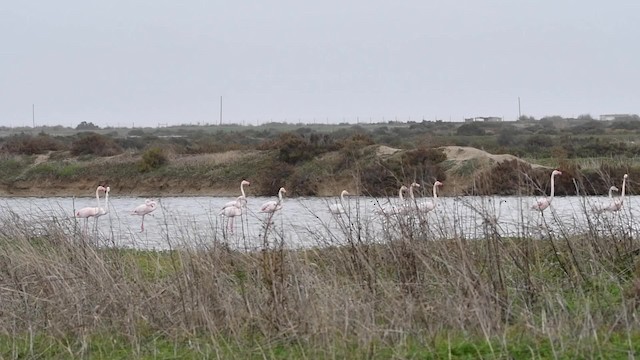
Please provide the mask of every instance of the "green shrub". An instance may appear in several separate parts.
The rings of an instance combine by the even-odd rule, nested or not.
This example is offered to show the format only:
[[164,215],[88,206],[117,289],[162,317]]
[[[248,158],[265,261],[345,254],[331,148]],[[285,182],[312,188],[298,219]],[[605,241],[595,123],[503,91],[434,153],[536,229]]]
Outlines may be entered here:
[[66,164],[62,166],[57,170],[57,176],[61,178],[73,178],[79,175],[82,170],[81,166],[77,164]]
[[458,135],[465,136],[472,136],[485,135],[485,131],[480,124],[473,122],[471,123],[466,123],[457,128],[456,134]]
[[54,164],[50,163],[41,163],[28,169],[25,175],[25,179],[34,178],[46,178],[50,177],[56,173],[56,168]]
[[305,140],[302,136],[292,133],[284,133],[280,136],[278,145],[279,149],[279,160],[280,160],[289,164],[294,164],[312,159],[314,157],[315,153],[310,143]]
[[15,173],[22,170],[26,165],[24,162],[16,158],[7,158],[3,159],[0,159],[0,173],[4,174],[8,174]]
[[275,160],[264,161],[262,168],[258,169],[255,177],[260,180],[258,184],[258,194],[265,196],[272,196],[276,195],[280,187],[289,185],[285,182],[291,177],[295,170],[295,167],[287,163]]
[[71,146],[71,153],[76,156],[93,154],[99,156],[113,156],[122,153],[122,148],[111,138],[96,133],[80,134],[80,138],[74,141]]
[[27,155],[40,154],[50,151],[55,151],[65,149],[65,144],[58,140],[46,134],[40,134],[35,137],[31,135],[22,134],[9,137],[2,146],[3,151],[13,154],[23,154]]
[[154,170],[159,168],[163,166],[168,163],[168,159],[162,148],[155,147],[148,150],[144,153],[140,162],[139,163],[139,170],[142,172],[146,172]]

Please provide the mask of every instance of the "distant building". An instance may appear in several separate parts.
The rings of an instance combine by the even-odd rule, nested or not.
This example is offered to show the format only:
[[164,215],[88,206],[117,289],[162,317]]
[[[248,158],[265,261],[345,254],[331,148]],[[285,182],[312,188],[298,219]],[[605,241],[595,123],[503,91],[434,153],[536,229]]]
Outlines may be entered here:
[[637,119],[639,115],[633,114],[602,114],[604,115],[600,115],[600,120],[603,121],[623,120],[628,119]]
[[476,117],[475,116],[474,121],[495,122],[499,122],[503,120],[501,117],[489,116],[491,117]]

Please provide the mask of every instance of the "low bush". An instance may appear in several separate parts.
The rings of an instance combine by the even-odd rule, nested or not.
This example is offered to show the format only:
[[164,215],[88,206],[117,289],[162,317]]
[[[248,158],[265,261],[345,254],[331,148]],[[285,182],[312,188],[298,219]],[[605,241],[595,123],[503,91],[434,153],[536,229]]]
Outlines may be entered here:
[[12,154],[27,154],[25,155],[41,154],[50,151],[56,151],[65,149],[66,146],[63,142],[45,134],[40,134],[37,136],[23,134],[10,136],[1,147],[2,151]]
[[89,154],[100,156],[111,156],[119,154],[123,152],[122,148],[111,138],[95,133],[89,133],[87,134],[80,134],[78,139],[73,142],[71,146],[71,153],[76,156],[81,155],[91,155]]
[[162,149],[157,147],[155,147],[146,151],[142,156],[142,158],[139,163],[139,170],[142,172],[146,172],[154,170],[160,168],[168,163],[168,158]]

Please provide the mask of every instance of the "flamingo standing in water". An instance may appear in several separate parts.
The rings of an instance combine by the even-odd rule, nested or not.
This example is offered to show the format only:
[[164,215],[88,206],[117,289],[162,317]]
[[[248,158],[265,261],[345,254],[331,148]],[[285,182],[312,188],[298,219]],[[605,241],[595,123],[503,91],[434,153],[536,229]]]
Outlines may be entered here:
[[409,198],[410,204],[401,204],[400,207],[400,211],[402,214],[406,214],[410,212],[411,212],[412,208],[417,205],[414,193],[414,188],[419,188],[420,186],[417,182],[413,182],[408,188],[404,187],[407,191],[409,195]]
[[441,182],[436,180],[433,185],[432,190],[433,196],[433,200],[431,201],[427,201],[417,204],[418,210],[422,212],[428,212],[432,211],[436,208],[437,204],[437,187],[441,186],[444,184]]
[[402,185],[399,189],[398,194],[399,202],[397,206],[393,205],[387,205],[381,209],[377,209],[376,212],[381,215],[397,215],[403,212],[403,210],[402,210],[405,205],[405,200],[403,194],[403,192],[408,190],[408,188],[404,185]]
[[244,185],[250,186],[250,182],[246,180],[242,180],[240,186],[241,194],[236,200],[227,202],[223,207],[222,209],[224,209],[228,207],[235,206],[237,207],[239,204],[241,208],[242,207],[246,206],[247,202],[245,193],[244,189]]
[[614,211],[615,205],[615,200],[614,200],[612,195],[613,191],[619,191],[619,189],[615,186],[611,186],[608,192],[608,197],[610,201],[611,201],[609,205],[603,205],[599,207],[594,207],[594,211],[597,213],[601,213],[607,211]]
[[549,197],[539,199],[533,204],[531,208],[534,210],[537,210],[542,211],[549,207],[554,197],[555,187],[555,183],[554,178],[558,175],[562,175],[562,172],[558,170],[554,170],[551,174],[550,178],[551,184],[551,192]]
[[243,209],[246,205],[247,201],[244,189],[244,185],[250,186],[250,182],[246,180],[242,180],[240,186],[241,194],[236,200],[228,202],[223,206],[219,213],[219,214],[228,218],[227,225],[229,230],[233,233],[234,218],[237,216],[242,216]]
[[286,191],[285,187],[281,187],[278,192],[278,200],[273,200],[265,202],[261,207],[260,212],[273,214],[277,211],[282,209],[283,195]]
[[154,200],[150,199],[146,199],[144,204],[142,204],[136,207],[131,213],[133,215],[137,215],[142,217],[141,226],[141,232],[144,232],[144,217],[157,209],[157,204]]
[[343,190],[340,195],[339,201],[341,201],[339,203],[331,204],[329,205],[329,209],[332,214],[337,215],[345,213],[344,204],[344,196],[349,194],[347,190]]
[[613,209],[610,211],[618,211],[622,209],[624,202],[626,187],[626,182],[628,178],[628,174],[624,174],[622,188],[620,196],[618,199],[614,200],[614,203],[611,205],[615,205]]
[[420,186],[418,183],[414,182],[409,186],[408,190],[411,201],[413,202],[415,201],[415,197],[414,194],[413,189],[417,187],[418,189]]
[[100,192],[105,192],[106,188],[102,186],[98,186],[96,189],[96,195],[97,207],[85,207],[75,212],[75,218],[85,218],[85,232],[88,225],[88,217],[97,217],[102,215],[101,212],[105,210],[100,207],[100,200],[99,196]]
[[111,187],[107,186],[104,191],[105,191],[105,207],[103,208],[99,206],[99,210],[97,216],[96,214],[96,218],[100,217],[109,213],[109,198],[110,188]]

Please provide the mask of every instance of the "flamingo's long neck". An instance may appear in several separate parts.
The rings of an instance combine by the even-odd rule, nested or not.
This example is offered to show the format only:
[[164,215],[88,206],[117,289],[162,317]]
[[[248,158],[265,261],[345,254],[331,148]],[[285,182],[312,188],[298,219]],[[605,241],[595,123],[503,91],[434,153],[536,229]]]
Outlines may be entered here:
[[100,200],[99,193],[100,189],[99,186],[96,190],[96,197],[97,203],[97,207],[100,208]]
[[281,203],[283,201],[282,190],[280,190],[278,194],[279,199],[279,203]]
[[623,178],[623,182],[622,186],[621,195],[620,194],[621,201],[624,201],[626,185],[626,178],[627,177]]
[[241,182],[241,187],[240,185],[242,197],[245,198],[246,196],[245,197],[245,192],[243,188],[244,184],[245,183]]
[[342,205],[344,202],[344,192],[342,192],[340,196],[340,201]]
[[437,199],[437,185],[438,184],[434,183],[433,188],[433,200],[434,204],[436,203]]
[[415,199],[413,191],[414,186],[412,184],[409,188],[409,194],[412,201],[416,200]]
[[551,193],[549,198],[549,202],[551,202],[553,200],[555,191],[555,179],[554,181],[555,174],[552,174],[551,177]]
[[403,192],[403,188],[400,188],[399,193],[399,198],[402,203],[404,200]]
[[109,210],[109,190],[106,190],[105,193],[105,215]]
[[613,188],[610,188],[609,191],[608,196],[609,194],[609,198],[612,198],[612,194]]

